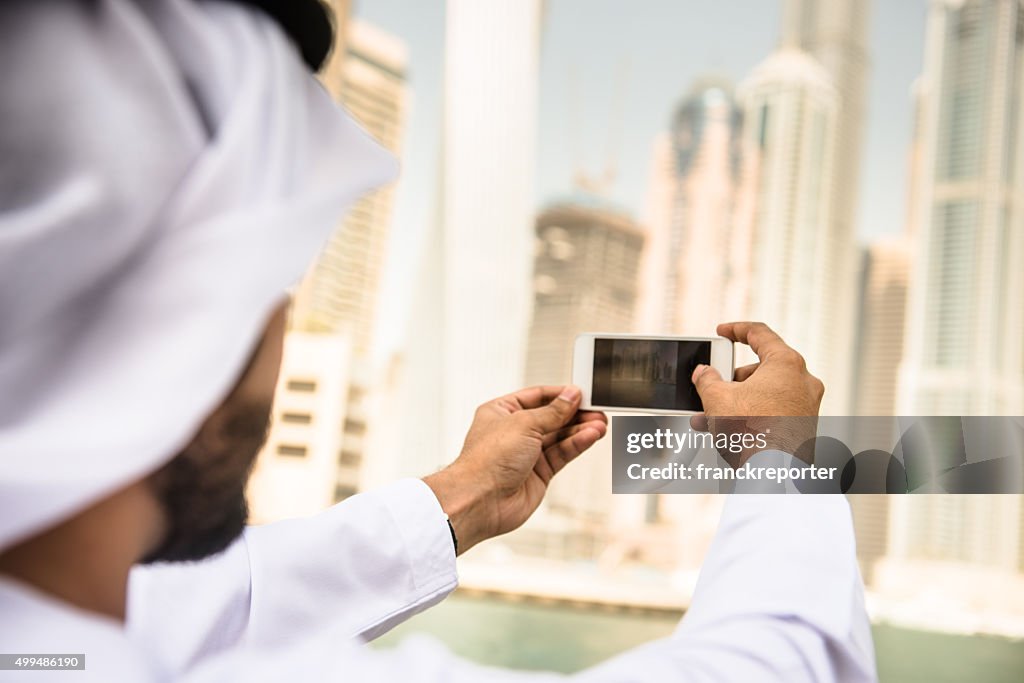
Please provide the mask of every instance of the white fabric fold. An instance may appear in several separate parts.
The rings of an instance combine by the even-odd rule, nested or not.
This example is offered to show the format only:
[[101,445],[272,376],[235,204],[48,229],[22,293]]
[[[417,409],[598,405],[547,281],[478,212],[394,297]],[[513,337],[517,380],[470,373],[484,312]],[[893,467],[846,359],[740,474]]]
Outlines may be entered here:
[[300,61],[297,51],[273,21],[256,10],[228,2],[98,0],[94,2],[9,2],[0,6],[0,549],[31,535],[160,466],[183,447],[236,381],[269,315],[319,252],[347,205],[364,192],[395,177],[396,162],[329,98]]
[[257,649],[280,648],[326,627],[344,628],[346,639],[371,640],[446,597],[457,585],[454,549],[443,511],[432,490],[420,479],[404,479],[374,491],[356,495],[311,518],[278,522],[248,529],[242,538],[221,555],[193,564],[169,563],[134,568],[129,584],[128,635],[169,679],[182,674],[202,661],[243,644]]

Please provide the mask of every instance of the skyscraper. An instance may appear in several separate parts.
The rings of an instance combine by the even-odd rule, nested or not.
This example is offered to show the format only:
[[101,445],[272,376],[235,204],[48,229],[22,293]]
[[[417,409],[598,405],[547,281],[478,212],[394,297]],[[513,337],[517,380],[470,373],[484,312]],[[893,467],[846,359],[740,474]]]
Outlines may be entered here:
[[[915,164],[918,174],[908,211],[913,217],[911,276],[903,363],[900,370],[898,406],[903,415],[1020,415],[1024,410],[1024,245],[1022,122],[1021,58],[1024,45],[1024,11],[1019,0],[968,0],[933,2],[929,11],[923,73],[915,89],[918,107]],[[921,586],[922,591],[941,589],[955,598],[987,606],[1024,605],[1024,579],[1009,586],[1004,577],[1024,571],[1024,498],[1017,496],[942,496],[915,496],[893,501],[890,560],[886,576],[902,597],[927,567],[933,585]],[[987,568],[983,578],[955,572],[961,565]]]
[[906,237],[878,239],[863,250],[860,289],[860,312],[858,317],[855,362],[855,389],[852,403],[855,415],[895,416],[898,372],[902,356],[910,256]]
[[[854,416],[892,416],[896,414],[897,376],[902,353],[909,272],[909,257],[907,237],[879,239],[866,247],[863,252],[860,286],[860,309],[856,325],[857,331],[854,364],[854,392],[851,402]],[[874,580],[877,562],[887,556],[889,550],[891,501],[888,495],[850,495],[850,502],[857,544],[857,555],[865,582],[870,586]],[[847,442],[855,453],[868,449],[893,448],[899,436],[896,420],[879,418],[856,422]]]
[[877,563],[887,556],[889,547],[890,525],[890,497],[885,494],[857,494],[848,496],[855,534],[857,558],[865,585],[872,587]]
[[826,380],[827,392],[843,390],[841,386],[830,385],[837,375],[829,373],[836,352],[828,326],[835,312],[837,283],[829,256],[836,247],[836,234],[830,223],[833,154],[838,98],[828,73],[807,53],[791,47],[780,49],[759,65],[739,87],[738,96],[743,108],[746,163],[753,168],[748,180],[754,184],[754,212],[750,231],[747,263],[736,266],[737,272],[749,272],[748,316],[768,322],[795,348],[802,352],[811,371]]
[[[342,428],[342,443],[337,456],[340,495],[351,493],[360,483],[368,433],[375,426],[369,424],[374,387],[372,345],[384,261],[391,225],[395,187],[389,186],[378,190],[360,200],[350,209],[341,226],[332,236],[319,260],[302,285],[295,301],[292,324],[300,330],[344,334],[350,337],[352,350],[351,377],[345,399],[345,420],[336,422]],[[403,42],[373,25],[357,19],[350,19],[344,42],[345,57],[341,67],[341,101],[357,120],[382,144],[395,153],[400,151],[408,98],[405,71],[408,53]]]
[[[573,340],[577,334],[585,332],[631,332],[634,326],[641,255],[644,239],[642,229],[627,216],[596,197],[580,195],[568,201],[552,205],[538,216],[536,223],[536,254],[534,262],[534,302],[526,365],[526,384],[563,384],[571,381]],[[545,512],[576,523],[554,525],[577,537],[581,551],[594,547],[595,532],[604,531],[611,504],[610,438],[598,443],[589,453],[557,475],[546,497]],[[543,546],[550,548],[555,541],[549,539]],[[543,524],[530,527],[539,530]]]
[[[371,345],[382,269],[390,227],[394,188],[386,187],[360,200],[349,210],[313,268],[307,274],[295,293],[268,445],[261,452],[251,488],[255,515],[264,519],[308,513],[360,490],[372,397]],[[327,89],[341,101],[370,134],[396,154],[400,148],[407,97],[405,76],[406,48],[400,40],[363,21],[347,18],[347,0],[332,0],[337,30],[331,58],[319,76]]]
[[875,591],[883,596],[891,596],[907,607],[913,605],[933,623],[944,618],[953,607],[955,624],[957,614],[986,615],[979,628],[985,628],[984,623],[998,623],[998,615],[1020,615],[1024,609],[1024,512],[1024,497],[1007,495],[948,495],[895,496],[890,499],[891,516],[888,553],[876,566]]
[[406,398],[411,410],[407,427],[411,440],[406,450],[426,468],[436,467],[456,457],[478,404],[519,388],[522,383],[531,300],[531,268],[539,46],[541,16],[539,0],[448,0],[446,17],[445,92],[439,183],[439,216],[425,244],[409,331]]
[[805,51],[822,66],[836,92],[836,108],[833,134],[824,142],[830,147],[831,167],[825,182],[828,186],[829,204],[827,214],[820,217],[823,234],[816,257],[822,261],[822,279],[804,284],[823,289],[824,300],[818,313],[816,370],[825,382],[827,389],[822,408],[824,413],[845,414],[849,412],[852,349],[854,337],[853,321],[856,315],[857,221],[867,82],[869,67],[868,34],[871,0],[783,0],[782,45]]
[[[338,230],[334,233],[318,262],[302,283],[295,299],[291,322],[293,328],[314,332],[340,332],[352,334],[354,351],[363,356],[369,351],[374,325],[381,274],[390,228],[394,187],[385,187],[359,200],[349,211]],[[396,154],[400,151],[407,97],[405,70],[407,51],[403,42],[366,22],[354,18],[347,23],[346,53],[340,70],[342,103],[373,137]]]
[[838,103],[833,170],[829,181],[832,186],[832,230],[851,240],[856,234],[856,211],[859,198],[859,182],[865,121],[867,83],[870,67],[868,36],[872,0],[783,0],[782,45],[801,49],[811,55],[825,69],[837,91]]
[[893,509],[899,523],[894,530],[893,545],[890,554],[894,559],[923,560],[966,563],[998,567],[1012,573],[1019,571],[1018,546],[1021,496],[934,495],[919,501],[916,497],[910,497],[907,503],[900,503]]
[[905,356],[901,374],[900,406],[903,414],[969,415],[1020,414],[1024,411],[1024,270],[1019,266],[1024,260],[1024,184],[1022,119],[1021,60],[1024,43],[1024,11],[1019,0],[969,0],[962,2],[938,2],[931,4],[921,87],[922,125],[921,180]]
[[641,227],[621,211],[596,197],[579,195],[550,206],[537,217],[533,285],[534,297],[533,316],[529,337],[525,377],[527,385],[565,383],[571,381],[573,340],[578,333],[599,331],[627,333],[632,331],[635,319],[641,252],[645,239]]
[[348,391],[351,353],[350,340],[346,335],[292,331],[287,336],[275,398],[271,429],[257,460],[248,488],[252,517],[257,523],[313,514],[327,507],[337,499],[355,493],[358,481],[355,472],[338,466],[338,456],[342,440],[341,422],[346,418],[345,396]]
[[732,310],[727,295],[735,272],[730,267],[733,243],[740,222],[750,220],[741,201],[742,150],[741,145],[742,114],[734,99],[731,85],[719,79],[707,79],[697,82],[673,115],[671,130],[656,141],[647,220],[650,238],[645,247],[641,320],[644,331],[701,335],[713,334],[717,323],[743,314],[744,310]]

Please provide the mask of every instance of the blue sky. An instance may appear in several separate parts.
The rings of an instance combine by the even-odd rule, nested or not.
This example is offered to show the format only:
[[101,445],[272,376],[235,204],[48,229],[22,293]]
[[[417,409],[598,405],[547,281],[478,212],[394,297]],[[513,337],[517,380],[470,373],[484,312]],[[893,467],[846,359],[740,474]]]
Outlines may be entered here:
[[[642,211],[649,174],[653,139],[668,125],[672,110],[697,78],[710,73],[741,81],[778,43],[781,0],[630,0],[547,0],[541,55],[537,187],[538,206],[571,190],[574,169],[579,165],[598,173],[608,161],[609,124],[618,129],[615,155],[618,176],[610,198],[639,216]],[[384,287],[382,331],[386,340],[397,332],[402,312],[395,305],[414,265],[420,240],[434,215],[442,87],[444,0],[355,0],[354,13],[403,39],[409,47],[409,83],[413,98],[405,140],[403,177],[397,192],[390,267]],[[910,139],[912,109],[909,89],[921,70],[927,0],[874,0],[870,36],[871,62],[858,230],[865,239],[901,231],[905,212],[906,154]],[[616,114],[612,102],[620,91],[624,99]],[[574,160],[573,147],[583,151]]]

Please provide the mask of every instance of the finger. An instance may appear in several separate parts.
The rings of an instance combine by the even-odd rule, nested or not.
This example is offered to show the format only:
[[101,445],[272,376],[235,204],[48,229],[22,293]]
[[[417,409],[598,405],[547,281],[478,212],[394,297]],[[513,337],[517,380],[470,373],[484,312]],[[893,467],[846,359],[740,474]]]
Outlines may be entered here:
[[694,370],[691,377],[693,383],[705,407],[707,407],[713,394],[719,390],[725,383],[719,372],[714,368],[708,365],[698,364]]
[[562,391],[552,400],[545,405],[522,411],[525,418],[537,431],[543,434],[557,430],[568,425],[574,418],[581,400],[581,390],[577,387],[570,385],[560,389]]
[[578,411],[576,417],[576,421],[582,424],[591,421],[600,421],[607,425],[608,421],[607,415],[605,413],[598,411]]
[[568,438],[578,433],[584,429],[593,428],[599,421],[590,420],[585,423],[574,423],[561,429],[545,434],[542,441],[542,448],[545,449],[550,447],[556,443]]
[[592,446],[607,433],[607,428],[603,423],[595,422],[581,430],[576,434],[558,442],[545,450],[544,455],[550,467],[552,475],[556,474],[570,462]]
[[796,354],[782,339],[781,337],[765,324],[760,322],[735,322],[719,325],[717,329],[718,334],[739,343],[747,344],[757,355],[762,362],[775,355]]
[[607,424],[608,420],[606,414],[600,411],[584,410],[578,410],[576,414],[569,424],[574,424],[594,420],[598,420]]
[[559,441],[575,434],[579,433],[581,429],[586,429],[588,425],[583,425],[577,422],[574,422],[566,427],[545,434],[541,444],[542,449],[547,449]]
[[760,367],[760,363],[753,363],[736,369],[734,376],[734,381],[739,382],[745,381],[748,378]]
[[539,385],[522,389],[507,395],[501,398],[516,405],[518,409],[525,410],[537,408],[547,405],[553,400],[561,394],[566,387],[562,385]]
[[700,413],[690,416],[690,426],[693,431],[706,432],[709,430],[709,425],[707,415],[704,413]]

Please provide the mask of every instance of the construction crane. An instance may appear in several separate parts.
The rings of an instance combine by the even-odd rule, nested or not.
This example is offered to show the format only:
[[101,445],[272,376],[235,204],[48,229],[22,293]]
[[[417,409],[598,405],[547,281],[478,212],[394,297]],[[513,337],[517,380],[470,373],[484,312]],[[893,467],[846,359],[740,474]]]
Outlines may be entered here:
[[609,111],[605,154],[606,158],[604,167],[599,173],[593,174],[587,170],[581,140],[581,135],[583,120],[580,110],[581,100],[578,75],[574,66],[570,67],[568,92],[569,96],[570,151],[573,165],[573,187],[587,193],[601,197],[608,196],[617,178],[619,147],[621,143],[622,125],[622,116],[626,85],[627,65],[624,61],[620,61],[617,68]]

